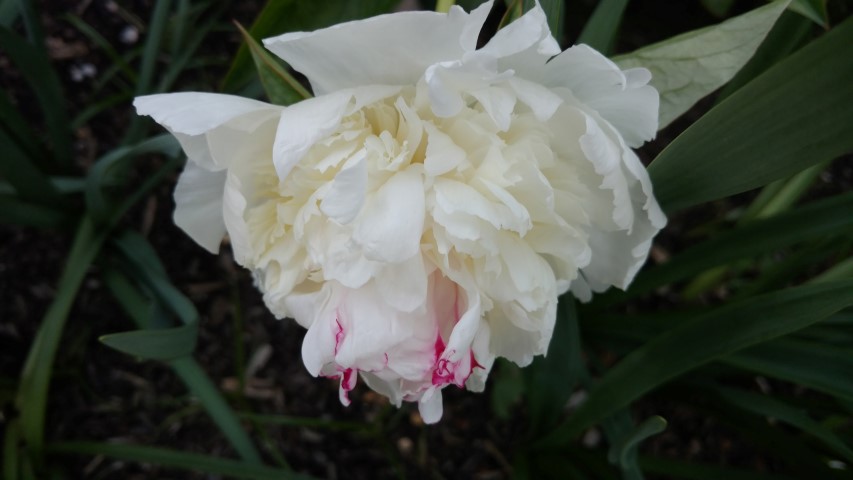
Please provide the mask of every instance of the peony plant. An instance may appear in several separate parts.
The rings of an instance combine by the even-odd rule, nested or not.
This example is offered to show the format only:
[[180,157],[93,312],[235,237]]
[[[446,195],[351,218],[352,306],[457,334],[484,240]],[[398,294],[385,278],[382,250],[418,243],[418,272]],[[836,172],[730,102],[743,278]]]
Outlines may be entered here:
[[549,30],[546,15],[538,4],[477,49],[477,39],[493,4],[487,2],[468,13],[454,5],[447,14],[421,11],[389,14],[311,32],[289,33],[264,40],[266,47],[307,77],[316,96],[286,107],[234,96],[192,92],[143,96],[134,101],[138,114],[150,116],[177,137],[189,160],[175,190],[175,222],[201,246],[216,253],[226,233],[237,262],[251,270],[268,308],[278,318],[291,317],[308,330],[301,350],[305,366],[312,375],[340,379],[340,401],[346,405],[358,378],[393,402],[416,401],[426,423],[442,418],[442,388],[452,385],[480,392],[497,356],[524,366],[547,351],[554,329],[558,296],[568,291],[584,301],[612,286],[625,290],[647,258],[654,235],[667,224],[645,169],[632,149],[655,137],[661,101],[646,67],[621,68],[590,47],[581,44],[562,51]]

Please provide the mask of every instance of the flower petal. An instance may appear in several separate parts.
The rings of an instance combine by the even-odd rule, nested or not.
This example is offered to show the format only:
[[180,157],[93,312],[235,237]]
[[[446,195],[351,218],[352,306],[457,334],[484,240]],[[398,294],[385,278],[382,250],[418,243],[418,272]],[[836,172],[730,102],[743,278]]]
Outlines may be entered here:
[[366,201],[361,214],[357,219],[353,239],[362,249],[367,258],[391,263],[405,260],[416,254],[419,250],[424,226],[425,206],[424,191],[422,175],[415,165],[394,175]]
[[347,224],[354,220],[360,211],[365,200],[368,177],[366,161],[366,151],[362,149],[354,155],[334,178],[330,190],[320,204],[321,211],[330,218],[343,225]]
[[176,206],[174,217],[175,224],[182,229],[195,241],[204,248],[212,253],[218,253],[220,244],[226,231],[223,215],[223,194],[226,178],[225,172],[211,172],[199,166],[192,162],[188,162],[178,181],[174,194]]
[[475,49],[479,32],[492,6],[490,0],[468,14],[459,7],[453,7],[448,14],[423,11],[395,13],[341,24],[312,32],[294,32],[263,40],[266,47],[308,78],[317,96],[343,89],[366,85],[414,85],[429,65],[443,61],[456,59]]

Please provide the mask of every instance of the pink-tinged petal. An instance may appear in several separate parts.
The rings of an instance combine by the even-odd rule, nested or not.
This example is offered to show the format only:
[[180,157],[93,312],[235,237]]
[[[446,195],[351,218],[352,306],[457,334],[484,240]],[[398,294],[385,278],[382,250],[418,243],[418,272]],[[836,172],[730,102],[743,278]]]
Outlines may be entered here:
[[428,278],[422,255],[419,253],[402,262],[386,265],[375,278],[377,287],[383,298],[389,305],[402,312],[412,312],[426,303],[428,287]]
[[348,407],[351,403],[349,396],[349,392],[354,388],[358,377],[358,371],[350,368],[344,370],[341,374],[339,397],[341,404]]
[[446,14],[425,11],[405,12],[379,16],[363,20],[345,23],[312,32],[294,32],[263,40],[266,47],[308,78],[317,96],[343,89],[367,85],[414,85],[429,65],[459,58],[465,53],[475,50],[479,32],[492,6],[491,0],[468,14],[458,7],[454,7]]
[[389,263],[400,262],[412,257],[419,251],[421,237],[424,229],[425,203],[422,173],[416,164],[393,175],[376,192],[367,199],[360,215],[356,220],[355,230],[353,234],[353,241],[362,248],[364,255],[370,259]]
[[223,215],[223,193],[226,177],[226,172],[211,172],[198,166],[194,163],[188,162],[178,181],[174,194],[176,206],[174,217],[175,224],[182,229],[195,241],[201,246],[212,253],[218,253],[220,244],[226,231]]

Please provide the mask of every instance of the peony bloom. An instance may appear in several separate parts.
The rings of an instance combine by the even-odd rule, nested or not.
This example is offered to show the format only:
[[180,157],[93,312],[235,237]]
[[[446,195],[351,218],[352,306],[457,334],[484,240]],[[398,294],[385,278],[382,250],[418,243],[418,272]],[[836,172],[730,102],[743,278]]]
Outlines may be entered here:
[[291,317],[307,329],[302,352],[306,367],[312,375],[339,378],[343,404],[358,378],[396,404],[415,400],[426,423],[442,417],[441,389],[450,384],[480,391],[496,357],[503,356],[522,366],[546,351],[553,331],[558,295],[570,290],[581,300],[612,285],[624,289],[646,259],[653,236],[666,224],[645,171],[632,149],[655,135],[659,100],[646,69],[622,70],[591,48],[580,44],[561,53],[538,6],[495,35],[483,48],[476,49],[477,37],[492,5],[488,2],[468,14],[454,6],[449,13],[411,12],[390,14],[307,33],[290,33],[265,40],[265,45],[308,78],[317,96],[286,108],[223,94],[183,93],[139,97],[134,104],[141,115],[150,115],[178,138],[190,160],[175,189],[175,222],[203,247],[215,253],[226,232],[238,263],[252,270],[267,307],[279,318]]

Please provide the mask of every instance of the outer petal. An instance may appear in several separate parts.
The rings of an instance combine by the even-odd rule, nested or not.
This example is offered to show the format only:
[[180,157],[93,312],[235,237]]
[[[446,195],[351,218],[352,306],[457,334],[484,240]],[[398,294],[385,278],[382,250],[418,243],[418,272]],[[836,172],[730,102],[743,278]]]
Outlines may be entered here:
[[563,87],[568,88],[577,99],[596,111],[606,120],[617,128],[629,146],[636,147],[655,136],[658,124],[657,119],[659,104],[659,97],[657,91],[647,84],[651,77],[646,69],[634,69],[622,72],[617,65],[586,45],[577,45],[568,49],[547,63],[543,80],[544,85],[554,88]]
[[200,245],[212,253],[217,253],[226,229],[223,217],[223,193],[226,177],[225,172],[211,172],[200,167],[192,162],[188,162],[178,181],[174,194],[176,206],[174,217],[175,224],[185,231],[188,235]]
[[[150,95],[136,98],[133,102],[138,114],[150,116],[176,136],[190,160],[209,170],[218,170],[226,167],[231,157],[226,154],[215,155],[210,151],[215,148],[209,145],[209,138],[203,135],[216,132],[216,136],[238,132],[247,133],[252,132],[279,113],[283,108],[238,96],[193,92],[179,93]],[[240,146],[236,141],[238,137],[232,137],[228,143],[234,149],[239,151]],[[243,142],[248,136],[243,135]]]
[[430,64],[459,58],[466,52],[474,50],[479,32],[492,6],[492,1],[488,1],[467,15],[460,7],[453,7],[448,14],[423,11],[395,13],[337,25],[313,32],[295,32],[263,40],[265,46],[309,78],[316,96],[343,89],[370,84],[399,85],[414,84]]

